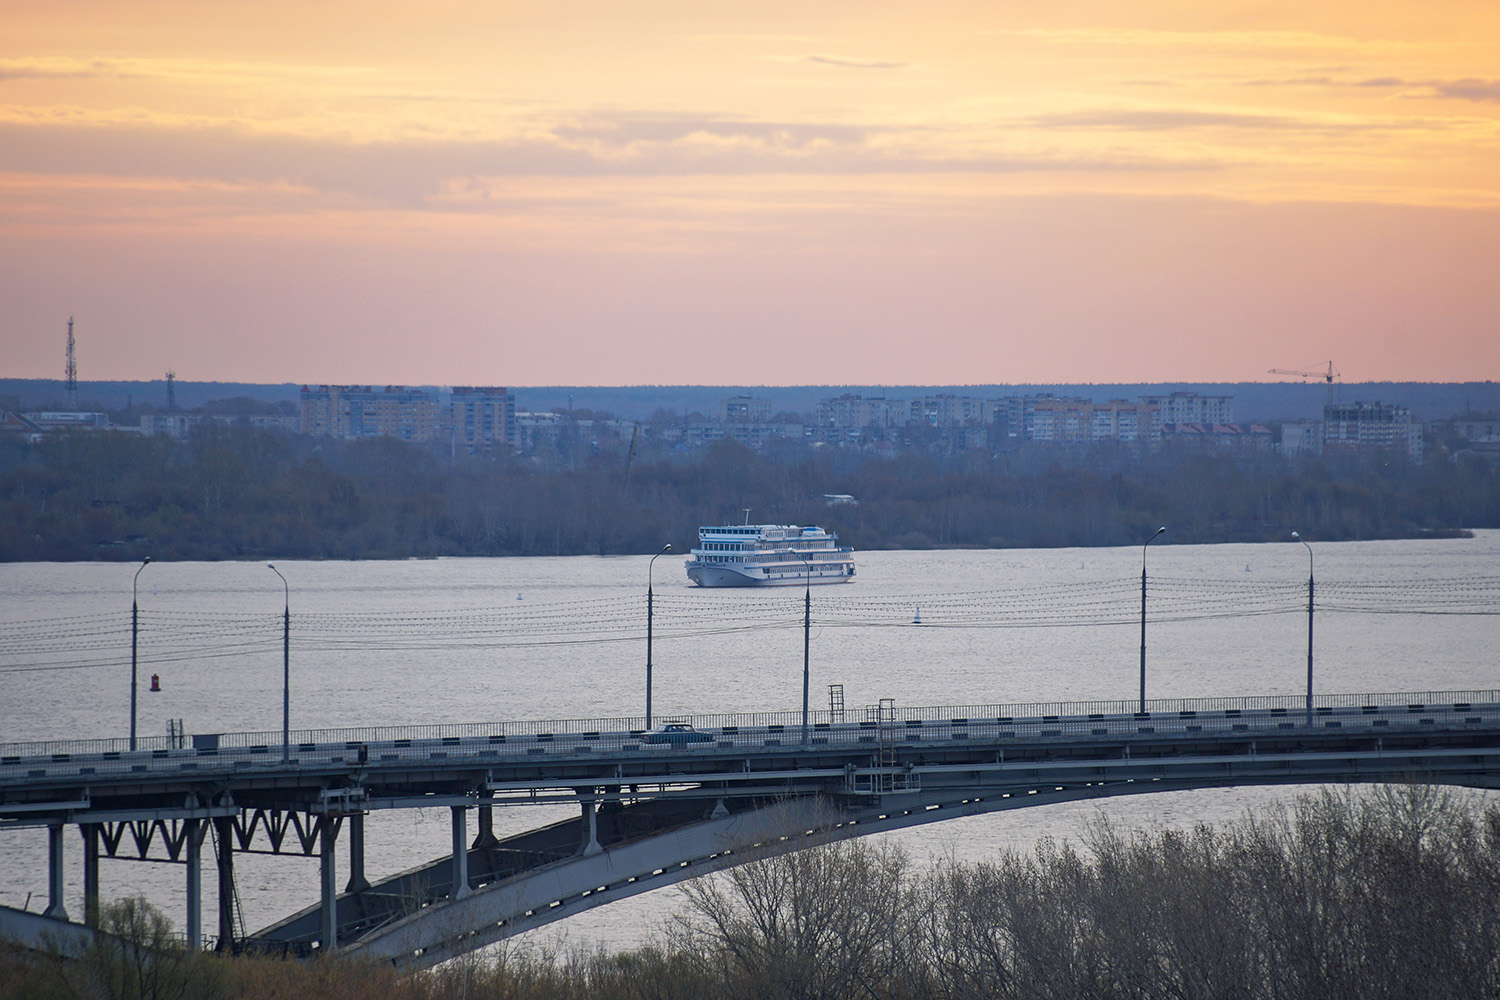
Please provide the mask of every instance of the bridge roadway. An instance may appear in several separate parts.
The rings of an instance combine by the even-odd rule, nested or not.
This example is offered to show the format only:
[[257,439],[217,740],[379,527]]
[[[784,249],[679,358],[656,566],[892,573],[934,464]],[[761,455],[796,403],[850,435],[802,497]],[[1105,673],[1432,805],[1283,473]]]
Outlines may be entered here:
[[[76,937],[99,919],[100,857],[178,862],[187,866],[187,938],[202,947],[203,842],[209,840],[219,882],[218,946],[308,954],[336,947],[403,965],[428,965],[592,907],[742,862],[831,841],[969,815],[1086,798],[1221,786],[1407,781],[1500,788],[1500,691],[1386,695],[1320,696],[1312,713],[1299,697],[1154,701],[1140,714],[1133,702],[911,709],[884,702],[859,714],[813,713],[805,729],[799,713],[688,718],[701,742],[658,742],[634,720],[483,724],[297,732],[285,747],[278,734],[224,734],[142,740],[133,752],[123,740],[0,745],[0,830],[45,829],[48,837],[47,920],[0,908],[0,934],[36,942],[49,927]],[[246,852],[318,857],[321,902],[252,934],[238,917],[233,858]],[[364,874],[365,817],[373,810],[435,807],[451,810],[453,853],[372,884]],[[577,817],[504,839],[493,834],[494,807],[575,802]],[[63,898],[64,833],[76,825],[83,838],[84,920],[68,924]],[[348,881],[340,893],[336,876],[339,838],[347,845]],[[469,810],[477,811],[477,835],[468,836]]]

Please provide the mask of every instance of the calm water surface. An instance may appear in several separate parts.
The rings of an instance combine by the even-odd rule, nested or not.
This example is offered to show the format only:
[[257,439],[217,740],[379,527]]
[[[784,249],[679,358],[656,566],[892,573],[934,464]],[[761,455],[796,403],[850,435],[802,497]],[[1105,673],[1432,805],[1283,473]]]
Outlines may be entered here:
[[[277,563],[290,584],[292,728],[640,715],[643,711],[647,557]],[[857,583],[813,588],[812,705],[827,708],[829,684],[841,684],[852,712],[887,696],[904,706],[1135,698],[1138,692],[1140,547],[1093,549],[860,553]],[[1500,615],[1394,613],[1406,602],[1432,612],[1432,596],[1500,575],[1500,531],[1463,540],[1314,544],[1319,602],[1315,650],[1318,693],[1500,688]],[[1148,606],[1148,697],[1298,694],[1305,690],[1307,549],[1295,544],[1176,546],[1155,543],[1146,555],[1155,601]],[[280,731],[282,582],[261,563],[153,563],[139,576],[139,733],[156,736],[179,718],[188,732]],[[0,654],[0,742],[124,735],[128,730],[131,564],[0,564],[0,627],[13,627]],[[705,592],[688,586],[679,557],[668,554],[653,567],[655,714],[796,709],[801,704],[803,590]],[[1221,821],[1296,790],[1230,789],[1048,807],[949,822],[893,836],[915,854],[979,857],[1004,847],[1028,848],[1039,836],[1072,837],[1099,811],[1131,824]],[[247,857],[237,860],[245,920],[253,929],[316,899],[316,859]],[[373,879],[445,854],[449,821],[445,810],[373,814],[367,828],[368,871]],[[613,947],[640,943],[674,906],[676,892],[667,889],[574,918],[534,935]],[[45,833],[29,830],[0,836],[0,904],[44,906]],[[143,892],[182,922],[182,867],[106,860],[102,868],[106,896]],[[523,830],[568,814],[568,809],[496,809],[496,829]],[[80,841],[69,835],[69,911],[81,914]],[[205,879],[205,915],[215,913],[212,879]],[[1374,592],[1381,613],[1356,608]],[[160,676],[161,692],[146,691],[151,674]]]

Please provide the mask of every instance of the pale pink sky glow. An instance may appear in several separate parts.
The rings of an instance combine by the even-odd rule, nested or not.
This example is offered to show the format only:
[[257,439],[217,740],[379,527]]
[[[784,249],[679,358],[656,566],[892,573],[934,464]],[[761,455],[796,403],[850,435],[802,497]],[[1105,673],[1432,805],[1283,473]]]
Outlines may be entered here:
[[61,377],[67,317],[77,318],[80,378],[205,380],[443,384],[809,384],[1238,381],[1333,360],[1351,381],[1500,378],[1500,32],[1490,4],[1316,4],[1228,14],[1217,4],[1157,0],[1129,8],[1081,1],[1023,13],[949,0],[924,11],[854,4],[580,5],[439,3],[416,14],[348,5],[37,2],[27,0],[0,34],[0,377]]

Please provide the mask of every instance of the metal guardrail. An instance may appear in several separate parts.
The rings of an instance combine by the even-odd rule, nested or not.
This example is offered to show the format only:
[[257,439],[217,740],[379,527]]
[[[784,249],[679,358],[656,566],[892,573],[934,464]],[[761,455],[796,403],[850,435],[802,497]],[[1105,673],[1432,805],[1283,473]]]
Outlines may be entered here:
[[[633,724],[641,720],[585,720],[297,731],[285,762],[278,734],[229,734],[201,745],[129,750],[106,749],[123,741],[78,741],[7,745],[34,752],[0,754],[0,787],[142,777],[189,779],[200,777],[365,767],[423,768],[488,767],[505,763],[644,758],[707,751],[789,752],[804,745],[800,713],[755,713],[688,717],[698,730],[687,743],[653,740]],[[835,721],[825,712],[811,714],[805,738],[811,749],[876,747],[881,740],[923,745],[1176,735],[1235,736],[1248,732],[1276,733],[1307,727],[1305,697],[1273,697],[1158,700],[1147,704],[1148,713],[1137,713],[1137,701],[1047,703],[898,709],[876,718]],[[1316,700],[1313,730],[1396,732],[1426,726],[1462,727],[1500,724],[1500,691],[1460,691],[1323,697]],[[329,801],[329,811],[346,811]]]
[[[603,734],[639,734],[645,731],[644,717],[624,717],[309,729],[291,730],[288,741],[293,747],[342,743],[392,743],[403,740],[428,741],[531,737],[585,737]],[[1052,702],[897,708],[886,720],[901,723],[911,720],[1070,718],[1135,715],[1138,699],[1102,701]],[[1401,705],[1500,704],[1500,690],[1315,695],[1313,707],[1333,709]],[[1306,695],[1155,699],[1145,703],[1148,715],[1186,712],[1306,710]],[[283,736],[279,731],[197,734],[189,738],[161,736],[137,738],[136,754],[208,747],[222,751],[281,749]],[[0,743],[0,763],[49,757],[131,753],[127,738],[14,742]],[[683,721],[700,730],[744,729],[779,726],[801,730],[801,711],[781,712],[697,714],[659,716],[658,721]],[[861,720],[860,710],[852,709],[837,714],[825,709],[809,712],[809,725],[827,727]],[[864,714],[872,720],[875,706],[867,706]]]

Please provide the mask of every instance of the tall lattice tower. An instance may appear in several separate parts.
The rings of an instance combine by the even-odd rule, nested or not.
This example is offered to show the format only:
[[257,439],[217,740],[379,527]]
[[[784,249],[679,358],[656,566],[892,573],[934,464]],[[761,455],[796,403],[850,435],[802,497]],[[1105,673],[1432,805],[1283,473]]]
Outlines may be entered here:
[[175,395],[175,372],[169,370],[165,375],[167,391],[167,409],[169,413],[174,413],[178,410]]
[[77,411],[77,374],[75,353],[74,326],[74,319],[70,316],[68,323],[66,364],[65,373],[65,383],[69,407],[72,411]]

